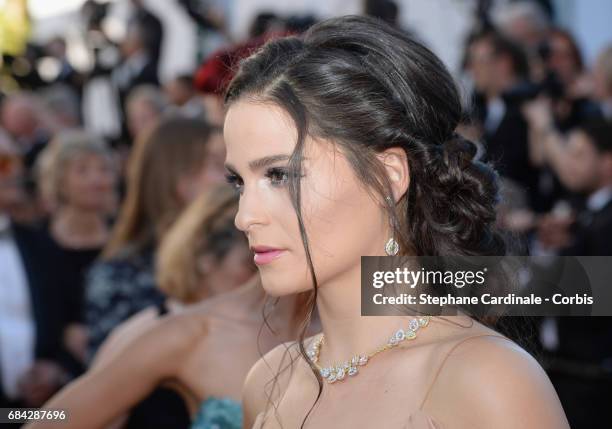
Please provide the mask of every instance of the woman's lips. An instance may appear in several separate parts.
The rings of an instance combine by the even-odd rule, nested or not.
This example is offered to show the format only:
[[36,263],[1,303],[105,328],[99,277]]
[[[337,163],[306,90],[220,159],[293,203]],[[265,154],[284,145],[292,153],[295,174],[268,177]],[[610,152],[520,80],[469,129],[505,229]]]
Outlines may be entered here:
[[285,250],[279,249],[272,249],[256,248],[253,249],[254,253],[254,263],[258,265],[264,265],[269,263],[278,258]]

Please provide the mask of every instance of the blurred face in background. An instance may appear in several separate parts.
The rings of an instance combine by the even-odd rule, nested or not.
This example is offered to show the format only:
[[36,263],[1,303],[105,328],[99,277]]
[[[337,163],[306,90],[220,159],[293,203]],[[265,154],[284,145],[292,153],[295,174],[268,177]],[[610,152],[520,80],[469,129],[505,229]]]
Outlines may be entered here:
[[581,71],[571,43],[563,34],[552,34],[549,40],[550,54],[548,61],[549,68],[554,71],[565,85],[571,84]]
[[127,58],[137,53],[143,49],[142,36],[142,30],[138,25],[133,25],[129,27],[125,38],[119,47],[124,58]]
[[580,130],[574,130],[569,136],[567,149],[568,151],[568,158],[572,160],[567,164],[568,175],[571,179],[571,183],[566,183],[571,190],[584,193],[589,193],[598,189],[600,185],[604,166],[601,155],[587,134]]
[[172,104],[177,106],[181,106],[188,102],[192,98],[193,94],[193,88],[186,83],[182,80],[177,78],[170,81],[164,87],[164,91],[168,99]]
[[188,204],[204,191],[217,184],[224,183],[226,172],[224,167],[225,155],[226,151],[222,134],[219,132],[214,132],[207,143],[206,153],[203,164],[200,169],[193,173],[184,176],[179,180],[177,192],[182,203]]
[[220,293],[229,291],[242,285],[248,281],[256,272],[256,268],[253,262],[252,254],[248,247],[247,241],[242,236],[242,240],[233,245],[226,255],[218,261],[213,255],[204,255],[200,261],[200,268],[203,273],[204,278],[203,283],[203,289],[215,293]]
[[60,181],[61,186],[60,193],[63,204],[72,206],[81,210],[101,212],[107,212],[110,204],[113,200],[116,181],[116,173],[110,158],[96,153],[85,153],[77,154],[67,162],[65,171]]
[[493,87],[495,60],[495,54],[492,45],[486,38],[475,40],[468,48],[468,56],[467,69],[474,82],[476,90],[483,93],[487,93],[491,91]]
[[130,135],[135,138],[145,130],[155,125],[159,120],[161,115],[158,109],[151,103],[144,99],[137,99],[127,104],[127,124]]
[[473,78],[475,87],[478,91],[486,95],[490,98],[496,97],[513,86],[517,77],[515,72],[512,58],[506,53],[496,52],[493,41],[487,37],[484,37],[475,41],[470,45],[467,68]]
[[35,107],[33,100],[25,96],[16,95],[7,99],[3,104],[1,114],[2,125],[9,134],[18,139],[32,137],[37,130],[39,123],[38,111]]

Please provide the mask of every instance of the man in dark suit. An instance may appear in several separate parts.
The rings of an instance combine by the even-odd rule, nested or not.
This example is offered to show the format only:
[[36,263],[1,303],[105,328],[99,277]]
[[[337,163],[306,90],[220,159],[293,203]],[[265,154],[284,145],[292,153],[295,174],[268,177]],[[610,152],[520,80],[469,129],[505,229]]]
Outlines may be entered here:
[[[573,223],[555,220],[554,216],[544,222],[539,231],[540,240],[547,244],[556,244],[559,255],[578,256],[609,256],[612,263],[612,122],[600,119],[590,121],[577,127],[570,133],[566,148],[566,155],[571,162],[564,163],[566,171],[559,173],[567,187],[584,195],[586,199],[577,205],[577,213]],[[571,425],[574,429],[597,427],[603,422],[612,421],[612,410],[609,405],[612,393],[612,317],[561,317],[547,322],[554,335],[553,347],[548,351],[548,370],[551,380],[556,388]]]
[[568,143],[569,157],[572,161],[566,167],[572,170],[567,172],[566,184],[573,190],[583,193],[586,198],[579,208],[575,223],[571,232],[572,239],[569,244],[562,249],[562,253],[566,255],[599,255],[603,256],[612,255],[612,121],[601,119],[594,119],[579,126],[571,133]]
[[535,209],[541,200],[538,196],[538,185],[539,171],[530,161],[528,143],[528,126],[521,110],[526,98],[526,94],[531,86],[528,81],[528,65],[527,58],[521,47],[496,32],[487,30],[471,36],[468,42],[466,60],[466,69],[474,83],[473,106],[473,118],[482,129],[487,161],[491,162],[502,176],[519,185],[529,198],[529,206]]
[[159,86],[158,69],[163,35],[162,26],[159,20],[136,1],[134,16],[130,20],[126,36],[120,46],[123,60],[112,72],[112,80],[118,89],[121,105],[124,106],[126,98],[130,91],[137,86],[147,84]]
[[126,36],[120,46],[122,60],[111,72],[111,81],[115,89],[118,100],[118,111],[122,112],[121,135],[120,141],[126,148],[131,146],[134,137],[132,133],[128,122],[129,110],[128,104],[131,94],[139,87],[159,87],[159,79],[158,70],[163,34],[161,22],[137,1],[133,1],[134,11],[129,23]]
[[56,274],[62,267],[55,258],[51,242],[35,229],[14,223],[11,218],[11,210],[20,203],[23,197],[23,169],[20,158],[6,135],[0,133],[0,407],[22,406],[39,407],[70,378],[69,358],[62,345],[64,324],[63,298]]

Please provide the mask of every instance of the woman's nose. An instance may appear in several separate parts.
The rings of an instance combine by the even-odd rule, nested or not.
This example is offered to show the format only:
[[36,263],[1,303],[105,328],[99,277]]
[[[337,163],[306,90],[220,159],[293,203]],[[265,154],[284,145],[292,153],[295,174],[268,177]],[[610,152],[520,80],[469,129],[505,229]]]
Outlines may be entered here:
[[235,226],[241,231],[247,233],[255,226],[265,223],[264,215],[263,204],[260,198],[258,198],[255,192],[245,192],[241,196],[239,203],[239,208],[235,218]]

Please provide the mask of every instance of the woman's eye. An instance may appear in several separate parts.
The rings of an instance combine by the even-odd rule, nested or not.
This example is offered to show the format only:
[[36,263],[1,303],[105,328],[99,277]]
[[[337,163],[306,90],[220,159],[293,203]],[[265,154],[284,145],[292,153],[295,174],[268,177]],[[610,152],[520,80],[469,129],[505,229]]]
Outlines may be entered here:
[[281,186],[286,184],[289,178],[289,173],[286,169],[278,168],[272,168],[267,171],[266,175],[270,180],[271,184],[275,186]]
[[241,178],[235,174],[229,173],[225,175],[227,183],[231,186],[236,190],[241,193],[242,191],[243,186],[243,182]]

